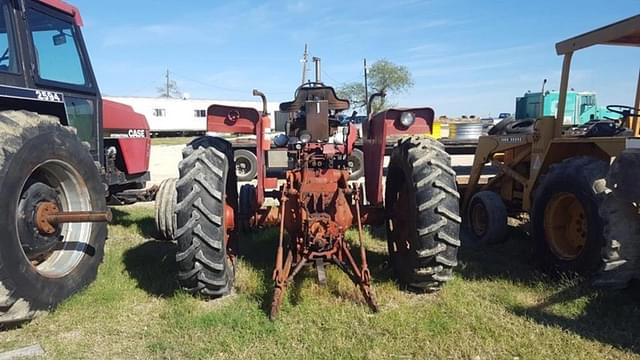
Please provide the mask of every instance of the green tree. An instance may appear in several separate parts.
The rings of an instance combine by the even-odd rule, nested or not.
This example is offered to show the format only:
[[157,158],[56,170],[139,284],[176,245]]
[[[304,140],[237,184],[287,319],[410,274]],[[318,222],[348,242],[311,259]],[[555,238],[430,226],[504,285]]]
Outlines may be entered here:
[[[405,92],[411,88],[414,84],[411,74],[407,67],[395,64],[390,61],[385,59],[381,59],[372,64],[368,71],[368,92],[370,97],[372,93],[380,92],[384,92],[388,95],[384,98],[378,98],[372,105],[372,112],[374,113],[389,107],[393,105],[390,99],[393,95]],[[338,89],[339,96],[350,100],[352,108],[360,111],[365,110],[366,102],[364,84],[359,82],[352,82],[341,85]]]

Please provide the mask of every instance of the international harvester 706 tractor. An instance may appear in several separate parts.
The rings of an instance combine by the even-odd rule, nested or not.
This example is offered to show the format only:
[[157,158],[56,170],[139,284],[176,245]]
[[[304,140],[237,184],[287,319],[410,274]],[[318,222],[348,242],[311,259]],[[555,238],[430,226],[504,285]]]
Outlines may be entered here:
[[[518,133],[489,135],[480,138],[469,183],[464,197],[463,208],[473,234],[482,242],[500,241],[506,236],[508,214],[528,213],[538,259],[547,270],[588,274],[601,270],[597,280],[600,284],[623,287],[633,278],[640,278],[640,188],[637,183],[640,177],[640,77],[637,86],[634,105],[610,105],[606,109],[620,115],[621,119],[596,119],[578,127],[568,128],[563,126],[569,80],[571,60],[576,51],[597,45],[640,46],[640,14],[627,19],[555,44],[557,53],[564,56],[557,116],[539,118],[529,130]],[[490,163],[500,171],[485,184],[479,184],[482,170],[486,163]],[[634,67],[631,78],[635,81],[638,69]]]
[[[177,244],[178,279],[182,287],[193,293],[216,297],[229,294],[234,282],[234,259],[238,242],[243,240],[240,225],[254,228],[269,225],[279,226],[273,278],[275,283],[270,317],[275,318],[279,311],[287,286],[305,265],[315,265],[320,283],[325,279],[324,264],[334,264],[344,271],[359,288],[367,304],[375,311],[379,309],[371,288],[371,277],[363,241],[363,224],[386,225],[390,262],[401,284],[414,290],[435,291],[452,277],[452,270],[456,265],[459,242],[459,197],[449,157],[440,143],[424,135],[430,133],[435,113],[431,108],[392,109],[376,114],[364,126],[365,186],[349,182],[348,156],[353,150],[357,133],[354,125],[341,126],[336,114],[349,108],[349,102],[336,97],[334,89],[321,83],[316,68],[316,81],[304,84],[295,91],[295,100],[280,104],[280,110],[290,114],[286,133],[275,138],[270,145],[263,133],[269,122],[264,94],[254,89],[254,95],[262,97],[265,107],[261,114],[256,109],[213,105],[207,111],[208,131],[219,133],[256,134],[258,150],[257,155],[258,166],[257,185],[244,184],[238,194],[232,147],[225,139],[204,136],[195,140],[183,150],[184,159],[179,166],[180,177],[177,183]],[[385,187],[383,183],[383,166],[386,137],[403,135],[392,152]],[[354,255],[344,233],[353,226],[358,230],[359,254]],[[266,177],[265,163],[289,168],[282,179]]]
[[107,231],[106,221],[112,217],[106,206],[106,199],[119,202],[132,201],[143,195],[147,179],[150,143],[146,119],[126,105],[102,100],[81,32],[82,20],[77,8],[57,0],[0,0],[0,199],[2,203],[0,213],[0,324],[23,321],[51,308],[91,282],[95,277],[102,258]]

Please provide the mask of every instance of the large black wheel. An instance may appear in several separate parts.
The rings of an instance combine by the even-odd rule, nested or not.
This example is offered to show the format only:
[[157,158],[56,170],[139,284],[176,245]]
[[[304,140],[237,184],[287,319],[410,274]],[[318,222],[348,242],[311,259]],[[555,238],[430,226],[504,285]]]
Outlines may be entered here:
[[256,177],[258,169],[257,168],[257,158],[255,154],[248,150],[239,149],[234,151],[234,157],[236,174],[238,181],[251,181]]
[[193,140],[183,151],[183,159],[179,165],[180,178],[177,183],[178,201],[176,210],[177,218],[177,227],[176,236],[178,248],[176,258],[178,265],[178,281],[186,291],[210,297],[219,297],[227,294],[232,290],[234,279],[234,267],[231,255],[235,235],[227,224],[236,222],[230,216],[234,217],[237,212],[237,182],[234,169],[233,150],[230,143],[222,139],[205,136]]
[[631,149],[623,151],[612,164],[607,179],[607,185],[613,192],[613,194],[625,200],[640,204],[640,186],[638,186],[638,179],[640,179],[640,149]]
[[176,185],[177,179],[173,178],[166,179],[161,182],[155,200],[155,218],[156,238],[160,240],[174,240],[175,236],[177,219],[175,212],[177,204],[177,196]]
[[535,121],[535,119],[523,119],[521,120],[517,120],[506,125],[504,132],[507,134],[528,134],[533,132]]
[[606,241],[602,253],[604,263],[595,281],[595,285],[613,288],[625,288],[632,279],[640,279],[640,214],[637,203],[636,206],[630,201],[618,196],[608,193],[605,198],[600,209],[600,215],[604,221],[604,234]]
[[505,118],[489,129],[488,134],[491,135],[504,135],[508,126],[516,121],[515,119],[511,118]]
[[501,242],[505,240],[508,228],[507,219],[507,209],[501,197],[496,193],[492,191],[480,191],[473,196],[470,200],[466,216],[466,222],[472,235],[478,244],[488,244]]
[[632,279],[640,279],[640,191],[637,183],[640,178],[640,150],[624,150],[611,165],[607,179],[607,186],[611,191],[607,192],[600,210],[600,215],[604,221],[604,233],[606,241],[602,252],[604,265],[601,272],[596,279],[595,284],[615,288],[625,288]]
[[105,223],[72,223],[47,227],[38,226],[38,210],[46,206],[54,206],[63,211],[106,211],[105,192],[97,167],[85,146],[80,142],[72,129],[61,126],[57,118],[24,111],[2,111],[0,115],[0,198],[3,204],[0,213],[0,228],[4,232],[0,238],[0,324],[24,321],[52,308],[93,281],[103,257],[107,228]]
[[251,184],[245,184],[241,186],[239,196],[238,216],[240,228],[245,231],[250,229],[250,219],[255,213],[258,208],[256,198],[256,187]]
[[358,149],[354,149],[348,159],[349,166],[350,170],[350,180],[356,180],[360,178],[364,175],[364,153]]
[[531,211],[532,235],[535,242],[538,258],[545,269],[554,272],[570,272],[584,274],[591,274],[601,266],[601,250],[605,243],[603,232],[603,220],[598,214],[606,187],[604,179],[606,177],[609,166],[608,162],[589,157],[572,157],[552,166],[541,181],[534,194],[533,207]]
[[457,264],[457,251],[460,244],[459,238],[461,218],[459,214],[459,195],[456,185],[456,172],[451,168],[449,155],[445,152],[442,144],[433,139],[425,137],[413,137],[400,140],[392,151],[386,183],[385,198],[385,209],[387,216],[387,231],[390,260],[399,282],[412,290],[427,291],[436,291],[447,281],[452,278],[454,268]]

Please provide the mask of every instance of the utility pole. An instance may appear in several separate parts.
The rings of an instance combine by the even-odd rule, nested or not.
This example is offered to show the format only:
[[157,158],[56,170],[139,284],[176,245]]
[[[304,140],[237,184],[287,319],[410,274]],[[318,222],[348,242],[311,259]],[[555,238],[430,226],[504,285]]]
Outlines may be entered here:
[[165,93],[166,98],[169,98],[170,96],[170,76],[169,69],[167,69],[166,74],[166,95]]
[[367,117],[369,117],[369,107],[368,100],[369,102],[368,91],[368,83],[367,74],[368,76],[367,63],[366,58],[363,59],[364,65],[364,80],[365,100],[365,107],[367,110]]
[[300,61],[303,63],[302,76],[302,84],[305,84],[307,80],[307,76],[308,52],[308,47],[306,43],[304,52],[303,57]]

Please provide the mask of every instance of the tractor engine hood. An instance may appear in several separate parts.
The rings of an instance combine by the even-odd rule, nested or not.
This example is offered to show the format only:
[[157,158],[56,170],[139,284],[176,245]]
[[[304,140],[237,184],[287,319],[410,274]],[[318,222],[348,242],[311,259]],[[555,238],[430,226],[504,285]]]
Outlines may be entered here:
[[104,135],[105,139],[115,139],[117,143],[126,168],[126,174],[131,175],[147,172],[149,167],[150,145],[150,129],[147,121],[144,115],[135,112],[131,106],[108,100],[103,99],[103,109],[102,107]]

